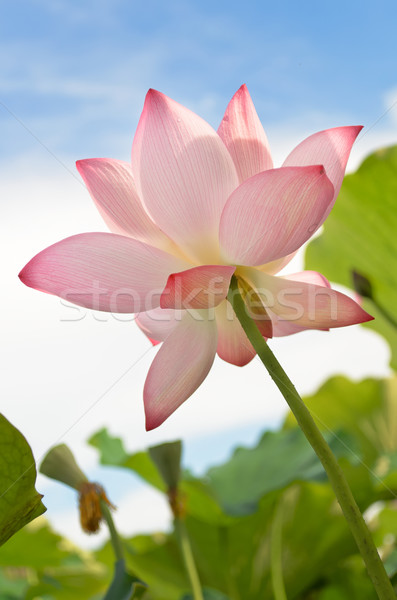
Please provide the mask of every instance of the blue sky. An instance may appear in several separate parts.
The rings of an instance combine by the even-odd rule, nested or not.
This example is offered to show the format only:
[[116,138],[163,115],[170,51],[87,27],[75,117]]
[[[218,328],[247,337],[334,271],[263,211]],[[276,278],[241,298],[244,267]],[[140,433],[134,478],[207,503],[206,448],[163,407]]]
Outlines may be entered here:
[[[367,127],[353,151],[351,168],[355,167],[366,153],[384,144],[397,143],[397,59],[395,31],[397,7],[394,1],[374,2],[248,2],[92,0],[19,0],[1,3],[0,34],[0,236],[4,292],[0,296],[0,311],[4,318],[0,361],[5,370],[0,381],[1,411],[26,435],[38,460],[53,443],[69,443],[89,473],[112,486],[111,499],[120,506],[121,526],[132,532],[134,526],[126,522],[135,509],[152,506],[159,516],[156,526],[166,522],[167,510],[152,496],[125,497],[127,489],[138,490],[138,484],[97,469],[95,452],[86,447],[86,439],[103,425],[126,440],[131,451],[177,436],[185,440],[187,465],[197,469],[223,459],[235,444],[252,443],[261,428],[279,422],[286,408],[257,360],[240,370],[218,360],[204,385],[157,431],[145,434],[143,422],[142,387],[155,351],[134,325],[88,313],[75,323],[59,300],[21,286],[16,274],[33,255],[53,242],[78,232],[107,230],[75,173],[74,160],[103,155],[128,160],[134,132],[147,90],[154,86],[200,114],[216,128],[231,96],[243,82],[247,83],[278,163],[305,136],[321,128],[360,123]],[[273,349],[302,394],[310,394],[330,375],[342,372],[357,380],[366,375],[382,376],[388,373],[388,350],[381,338],[358,326],[328,333],[307,332],[274,342]],[[62,490],[41,477],[39,487],[58,527],[80,541],[72,494],[65,496]],[[292,270],[303,268],[299,260]]]
[[[266,128],[273,134],[278,128],[310,131],[317,128],[355,122],[370,126],[388,109],[387,95],[396,87],[397,60],[395,38],[396,6],[394,2],[332,2],[218,2],[101,0],[80,2],[68,0],[20,0],[3,4],[0,31],[1,64],[0,87],[1,100],[56,154],[73,157],[103,155],[128,156],[132,137],[147,88],[155,87],[194,109],[216,126],[230,97],[243,82],[247,83]],[[8,134],[1,152],[25,152],[36,144],[4,109],[0,113],[0,123]]]

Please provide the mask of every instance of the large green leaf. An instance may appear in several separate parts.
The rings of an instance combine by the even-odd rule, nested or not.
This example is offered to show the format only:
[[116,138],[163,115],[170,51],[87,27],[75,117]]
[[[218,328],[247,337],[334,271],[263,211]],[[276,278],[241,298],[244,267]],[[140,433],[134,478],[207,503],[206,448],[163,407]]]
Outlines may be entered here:
[[[319,428],[325,433],[342,430],[349,435],[349,442],[345,447],[345,457],[348,461],[342,465],[358,502],[364,508],[376,499],[392,498],[397,492],[397,377],[387,380],[367,379],[360,382],[353,382],[344,377],[338,376],[327,381],[313,396],[305,398],[305,402]],[[285,429],[297,428],[297,422],[290,412],[284,423]]]
[[4,575],[0,580],[0,599],[7,598],[6,593],[9,588],[10,584],[21,585],[25,582],[26,594],[17,598],[26,600],[40,598],[49,598],[57,600],[67,600],[72,597],[91,598],[97,592],[102,600],[111,578],[111,571],[108,566],[95,561],[92,555],[75,547],[68,541],[52,531],[46,520],[42,517],[17,532],[5,545],[0,548],[0,563],[3,567]]
[[127,550],[126,561],[129,568],[148,584],[150,595],[157,600],[169,600],[179,598],[188,592],[190,588],[179,547],[174,536],[158,535],[151,536],[138,536],[132,539],[126,546]]
[[21,598],[25,598],[25,594],[27,589],[29,585],[27,579],[17,578],[11,578],[7,577],[5,573],[3,573],[4,569],[0,569],[0,598],[3,600],[21,600]]
[[68,600],[75,598],[91,600],[93,598],[103,598],[108,584],[108,573],[101,565],[94,563],[73,567],[64,567],[56,569],[52,569],[40,574],[40,581],[29,588],[23,600],[36,600],[39,598],[45,600]]
[[182,480],[179,487],[182,495],[185,499],[186,507],[186,513],[191,516],[214,525],[221,526],[232,525],[235,521],[235,516],[227,514],[222,506],[213,489],[208,484],[208,480],[202,481],[195,479]]
[[66,544],[61,536],[52,531],[45,518],[43,517],[18,532],[4,545],[0,549],[0,563],[2,566],[23,567],[28,567],[36,569],[43,569],[47,567],[57,567],[70,562],[72,557],[79,561],[77,553],[67,549]]
[[367,574],[361,557],[357,556],[351,558],[339,569],[328,575],[327,578],[319,588],[313,594],[309,600],[378,600],[378,597]]
[[[228,462],[223,465],[212,468],[208,471],[209,483],[222,505],[230,514],[241,515],[255,511],[260,498],[271,491],[282,489],[290,483],[300,480],[325,480],[325,473],[316,455],[299,428],[290,431],[266,432],[263,436],[258,445],[252,448],[238,448]],[[340,438],[328,433],[327,438],[333,450],[338,454],[341,449]]]
[[[203,591],[203,596],[204,600],[229,600],[229,598],[222,593],[216,590],[208,588],[203,588],[202,593]],[[194,598],[192,594],[188,594],[183,597],[182,600],[194,600]]]
[[[368,278],[372,286],[374,295],[379,305],[397,322],[397,146],[377,151],[365,160],[356,173],[346,176],[334,208],[324,224],[324,233],[310,243],[306,252],[306,268],[320,271],[332,281],[352,288],[352,272],[357,271]],[[371,300],[364,300],[364,306],[376,319],[367,325],[387,338],[392,350],[391,366],[397,368],[397,330]]]
[[217,527],[190,517],[186,522],[195,558],[203,585],[220,591],[232,598],[243,598],[247,600],[274,600],[271,582],[271,553],[274,512],[279,503],[283,501],[282,530],[281,541],[283,574],[289,600],[298,597],[342,561],[356,552],[356,547],[341,513],[337,509],[333,493],[327,483],[299,483],[288,487],[285,491],[275,491],[268,494],[259,501],[256,512],[236,520],[231,526]]
[[[397,450],[397,378],[386,380],[369,378],[359,382],[354,382],[343,376],[336,376],[325,382],[315,394],[305,399],[305,403],[320,429],[325,432],[334,431],[342,429],[354,438],[365,461],[372,463],[382,453]],[[285,428],[296,428],[297,424],[293,414],[289,413],[285,421]],[[352,451],[351,458],[355,459]]]
[[46,509],[41,500],[42,496],[35,490],[35,484],[37,472],[31,448],[24,437],[4,416],[0,414],[0,545],[5,543],[10,537],[25,525],[40,515],[44,513]]

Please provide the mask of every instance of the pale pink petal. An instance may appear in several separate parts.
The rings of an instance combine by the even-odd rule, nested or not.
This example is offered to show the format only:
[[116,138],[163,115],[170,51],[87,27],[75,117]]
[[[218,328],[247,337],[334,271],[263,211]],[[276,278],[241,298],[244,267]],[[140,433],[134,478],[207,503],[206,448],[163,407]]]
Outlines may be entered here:
[[250,362],[256,353],[248,339],[231,306],[226,300],[218,306],[215,311],[218,334],[218,340],[217,353],[221,358],[227,362],[237,366],[243,366]]
[[252,176],[273,167],[268,141],[265,132],[259,119],[245,83],[235,94],[227,107],[222,121],[218,129],[218,133],[232,157],[238,173],[240,183]]
[[157,91],[151,90],[147,94],[144,107],[134,139],[132,151],[132,167],[137,187],[147,209],[157,225],[191,256],[208,263],[217,261],[212,254],[218,250],[218,232],[220,216],[228,197],[238,184],[238,179],[234,163],[221,139],[208,123],[186,108]]
[[162,424],[183,402],[189,398],[205,379],[213,363],[217,345],[217,333],[215,319],[209,321],[207,311],[198,311],[195,318],[186,312],[182,320],[166,339],[155,358],[150,368],[144,387],[144,401],[146,417],[146,429],[151,430]]
[[185,311],[180,311],[169,309],[162,309],[160,307],[149,311],[141,313],[136,317],[135,321],[139,327],[152,343],[154,345],[164,341],[180,322]]
[[328,280],[325,276],[318,272],[310,270],[305,271],[287,275],[282,277],[282,279],[295,281],[309,283],[330,288],[331,288],[330,282]]
[[334,187],[334,194],[329,206],[325,212],[323,217],[322,222],[326,219],[333,206],[335,200],[339,193],[346,167],[353,143],[362,128],[361,126],[349,126],[330,129],[313,134],[299,144],[289,155],[282,166],[306,166],[312,164],[323,164],[327,175]]
[[205,309],[214,307],[219,304],[226,298],[230,284],[230,280],[236,267],[220,265],[206,265],[192,268],[182,272],[170,274],[165,288],[160,299],[160,308],[187,309]]
[[[275,314],[270,311],[269,312],[272,319],[273,327],[273,337],[280,337],[298,333],[307,329],[306,327],[297,326],[294,322],[281,319]],[[330,283],[322,274],[314,271],[305,271],[300,273],[290,274],[282,279],[300,281],[310,283],[329,288],[331,287]],[[328,326],[323,328],[318,328],[322,331],[329,331]]]
[[261,296],[265,306],[281,320],[290,322],[294,325],[310,329],[323,329],[339,327],[365,322],[374,319],[363,310],[356,302],[347,296],[324,285],[317,285],[296,280],[272,276],[252,268],[247,268],[244,272],[244,276],[250,284]]
[[119,313],[128,313],[145,311],[159,306],[160,297],[170,273],[188,267],[183,261],[161,250],[134,239],[110,233],[86,233],[67,238],[49,247],[38,254],[24,267],[20,274],[21,280],[28,286],[60,297],[81,306],[98,310]]
[[305,331],[314,329],[320,331],[328,331],[331,329],[328,327],[319,327],[313,328],[303,327],[295,324],[291,321],[287,321],[279,318],[276,314],[269,310],[269,314],[271,317],[273,325],[273,337],[284,337]]
[[130,236],[136,239],[156,245],[166,244],[170,242],[153,221],[144,208],[137,192],[132,173],[131,166],[127,163],[119,160],[100,158],[98,159],[89,159],[77,161],[76,166],[101,214],[109,228],[112,232]]
[[220,239],[223,255],[227,261],[233,264],[252,265],[261,265],[289,255],[296,250],[309,238],[317,227],[333,195],[333,187],[321,166],[310,166],[308,167],[291,167],[269,170],[258,174],[241,184],[230,197],[222,214],[220,228]]
[[[309,328],[299,326],[294,324],[294,322],[284,320],[279,318],[276,314],[269,311],[272,320],[273,326],[273,337],[284,337],[305,331]],[[320,330],[329,331],[328,327]]]

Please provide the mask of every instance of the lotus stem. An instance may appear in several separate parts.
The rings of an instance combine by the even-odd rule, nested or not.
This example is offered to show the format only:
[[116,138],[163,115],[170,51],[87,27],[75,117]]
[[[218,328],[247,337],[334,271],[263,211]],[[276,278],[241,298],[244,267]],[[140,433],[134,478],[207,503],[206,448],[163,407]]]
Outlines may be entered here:
[[106,503],[101,499],[100,502],[101,510],[103,519],[106,521],[109,531],[112,545],[116,559],[116,561],[124,560],[124,552],[121,540],[117,531],[115,527],[113,519],[110,511]]
[[175,517],[175,528],[179,541],[187,573],[189,579],[194,600],[204,600],[201,588],[201,586],[197,570],[195,563],[191,546],[184,520],[179,517]]
[[275,510],[272,527],[271,536],[271,576],[274,600],[287,600],[287,597],[284,583],[282,563],[282,532],[284,508],[284,497],[282,496]]

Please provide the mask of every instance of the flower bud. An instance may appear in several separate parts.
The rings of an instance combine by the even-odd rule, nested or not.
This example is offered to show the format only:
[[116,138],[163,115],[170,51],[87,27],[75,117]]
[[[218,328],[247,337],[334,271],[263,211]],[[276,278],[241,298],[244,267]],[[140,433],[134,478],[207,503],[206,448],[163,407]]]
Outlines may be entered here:
[[113,509],[115,508],[110,502],[106,495],[104,488],[100,484],[90,482],[78,466],[76,461],[71,451],[64,443],[51,449],[45,457],[40,467],[40,472],[49,477],[65,484],[76,490],[79,494],[79,504],[80,520],[83,531],[87,533],[96,533],[99,529],[100,523],[103,518],[103,514],[101,502],[105,503],[109,507]]
[[61,482],[79,491],[82,483],[87,482],[87,478],[78,466],[70,449],[65,444],[61,444],[50,449],[49,451],[43,460],[40,467],[40,472],[48,477]]
[[159,472],[168,489],[172,489],[177,488],[180,477],[180,469],[182,446],[180,441],[169,442],[149,448],[149,455]]

